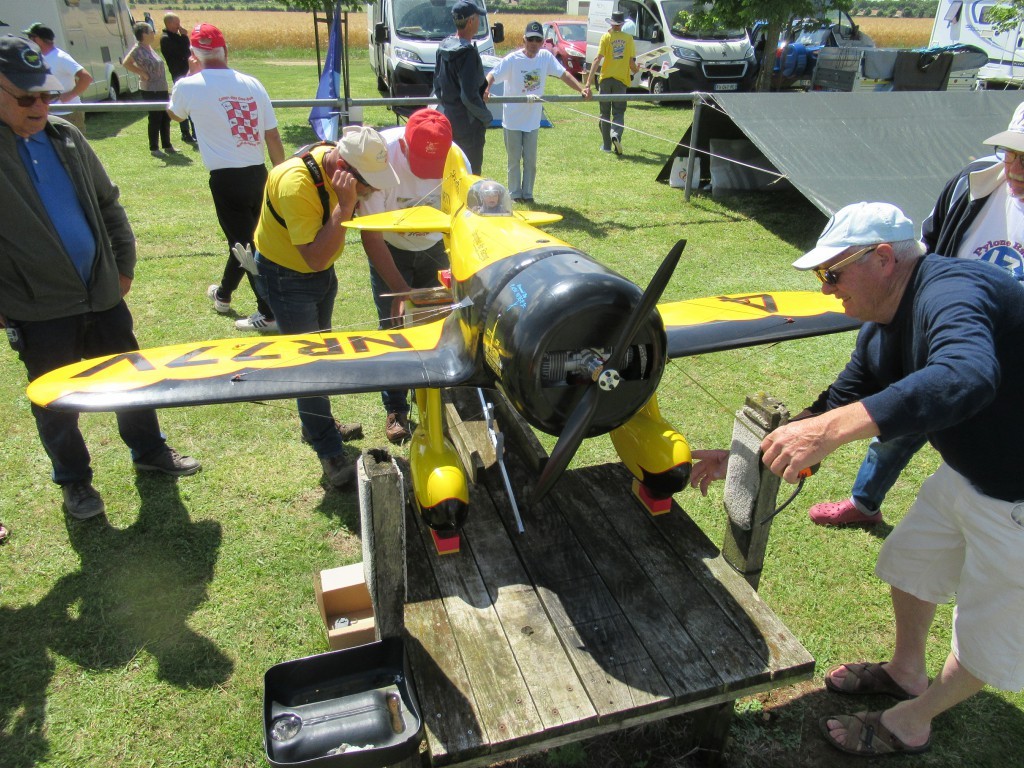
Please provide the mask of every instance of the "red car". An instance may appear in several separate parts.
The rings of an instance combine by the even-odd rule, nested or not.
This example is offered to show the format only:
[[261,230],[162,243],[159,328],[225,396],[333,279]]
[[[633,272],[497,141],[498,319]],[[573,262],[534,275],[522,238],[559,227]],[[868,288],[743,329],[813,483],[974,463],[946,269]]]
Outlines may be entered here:
[[544,38],[543,47],[551,51],[559,62],[571,73],[577,77],[581,77],[584,71],[586,48],[587,26],[585,21],[573,20],[557,20],[543,24],[543,32]]

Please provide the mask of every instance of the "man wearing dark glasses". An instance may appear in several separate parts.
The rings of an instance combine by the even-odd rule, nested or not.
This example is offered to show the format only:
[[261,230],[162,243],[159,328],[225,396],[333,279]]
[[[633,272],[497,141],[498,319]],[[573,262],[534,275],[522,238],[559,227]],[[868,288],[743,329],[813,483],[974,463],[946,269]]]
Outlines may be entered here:
[[[264,292],[282,334],[316,333],[330,330],[338,284],[334,266],[345,246],[345,221],[352,220],[357,201],[368,198],[375,190],[390,189],[398,184],[398,178],[389,161],[386,143],[374,129],[350,126],[344,129],[337,145],[317,145],[275,166],[269,173],[262,208],[254,237],[256,248],[255,263]],[[333,417],[328,397],[299,397],[297,404],[303,435],[317,453],[329,485],[338,488],[351,484],[355,477],[355,462],[344,453],[343,435]]]
[[[981,260],[1005,269],[1019,281],[1024,281],[1024,106],[1023,102],[1016,110],[1006,130],[987,139],[984,144],[995,147],[994,154],[970,163],[947,183],[922,228],[922,239],[928,251],[946,256]],[[810,520],[821,525],[874,525],[882,520],[881,507],[886,495],[910,460],[926,441],[922,436],[910,436],[883,443],[873,441],[858,472],[850,497],[841,501],[815,504],[809,510]]]
[[[1024,293],[1008,271],[972,260],[922,254],[911,223],[894,205],[863,202],[837,211],[815,248],[793,263],[798,269],[815,271],[824,293],[837,296],[847,314],[865,321],[849,363],[810,409],[810,417],[792,421],[769,434],[761,445],[764,465],[791,483],[797,482],[800,471],[818,463],[843,444],[860,439],[925,434],[943,460],[937,471],[924,482],[913,505],[887,538],[878,557],[876,575],[891,586],[897,644],[889,662],[840,664],[825,673],[826,688],[844,695],[885,694],[901,701],[887,710],[820,718],[827,741],[839,750],[863,756],[924,752],[932,743],[932,718],[980,691],[984,685],[1018,692],[1024,685],[1024,567],[1024,473],[1020,472],[1020,437],[1024,432],[1024,409],[1019,405],[1024,386]],[[954,599],[953,642],[941,673],[930,683],[924,652],[937,605]],[[722,476],[725,451],[699,455],[710,467],[695,467],[691,482]]]
[[[29,380],[85,358],[137,350],[132,317],[123,298],[131,287],[136,259],[135,237],[119,200],[119,193],[81,133],[67,121],[49,117],[48,106],[57,96],[61,85],[46,67],[37,47],[23,39],[9,35],[0,37],[0,323],[27,370]],[[38,433],[53,466],[53,480],[61,486],[65,508],[72,518],[87,519],[104,513],[103,500],[92,484],[90,457],[74,413],[60,413],[32,406]],[[166,445],[154,410],[117,413],[119,433],[130,449],[137,469],[158,471],[175,476],[194,474],[200,464]]]

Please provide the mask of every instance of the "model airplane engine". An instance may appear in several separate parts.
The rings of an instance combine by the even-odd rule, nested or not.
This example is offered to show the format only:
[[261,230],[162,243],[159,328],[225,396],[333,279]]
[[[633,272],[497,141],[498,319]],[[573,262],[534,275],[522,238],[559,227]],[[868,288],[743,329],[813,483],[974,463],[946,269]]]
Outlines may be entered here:
[[632,342],[618,371],[605,370],[604,364],[613,352],[608,340],[615,339],[644,293],[635,284],[573,249],[553,249],[513,275],[491,299],[484,311],[484,358],[505,395],[532,425],[552,435],[560,434],[584,389],[596,382],[604,391],[600,407],[588,430],[587,437],[605,433],[628,421],[654,394],[666,363],[666,335],[658,312],[652,312]]

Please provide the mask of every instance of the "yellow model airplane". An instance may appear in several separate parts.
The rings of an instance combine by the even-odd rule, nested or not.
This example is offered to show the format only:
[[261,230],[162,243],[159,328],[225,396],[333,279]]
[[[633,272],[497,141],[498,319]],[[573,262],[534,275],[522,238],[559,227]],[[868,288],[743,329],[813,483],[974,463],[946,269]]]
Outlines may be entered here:
[[457,148],[452,150],[444,171],[441,210],[420,207],[359,218],[346,225],[361,230],[443,232],[451,263],[451,314],[421,325],[396,330],[328,331],[316,334],[193,342],[84,361],[47,374],[30,384],[27,395],[38,405],[61,410],[94,411],[177,406],[414,388],[420,417],[409,448],[414,503],[439,538],[451,537],[464,522],[469,502],[467,475],[443,427],[440,388],[458,386],[498,388],[533,427],[559,437],[534,489],[535,502],[548,492],[585,438],[610,432],[616,451],[634,477],[634,491],[654,512],[666,507],[689,478],[691,458],[686,441],[659,413],[656,391],[668,358],[849,330],[858,326],[833,298],[809,291],[722,296],[657,305],[684,248],[684,240],[676,244],[645,291],[573,247],[535,227],[562,217],[540,212],[513,212],[507,191],[497,183],[468,174]]

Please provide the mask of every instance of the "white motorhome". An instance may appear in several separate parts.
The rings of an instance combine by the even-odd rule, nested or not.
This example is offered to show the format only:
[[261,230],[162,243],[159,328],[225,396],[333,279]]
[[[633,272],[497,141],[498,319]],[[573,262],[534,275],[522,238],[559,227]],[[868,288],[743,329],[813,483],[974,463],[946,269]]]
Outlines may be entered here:
[[35,22],[40,22],[54,30],[56,45],[70,54],[95,80],[83,96],[83,101],[115,100],[123,93],[138,91],[138,79],[121,65],[122,57],[135,42],[132,30],[133,20],[125,0],[0,0],[0,34],[20,35]]
[[586,61],[588,68],[596,58],[601,36],[609,29],[608,19],[613,11],[620,10],[635,23],[634,37],[637,56],[641,68],[634,77],[633,85],[656,92],[714,92],[751,90],[756,74],[755,54],[747,31],[743,29],[694,29],[689,22],[693,13],[706,5],[692,0],[593,0],[589,6]]
[[1024,86],[1024,25],[1002,32],[996,32],[989,13],[999,4],[993,0],[940,0],[934,23],[929,48],[956,45],[971,45],[980,48],[988,55],[989,62],[978,71],[978,79],[981,87],[998,89],[1007,88],[1019,88]]
[[[371,66],[377,77],[377,86],[380,93],[388,97],[417,97],[431,94],[437,47],[447,37],[456,32],[451,11],[456,0],[375,0],[367,4],[368,34]],[[483,15],[475,43],[482,57],[493,57],[495,53],[494,45],[503,41],[503,25],[499,24],[489,27],[487,16]],[[476,5],[486,11],[484,0],[477,0]]]

